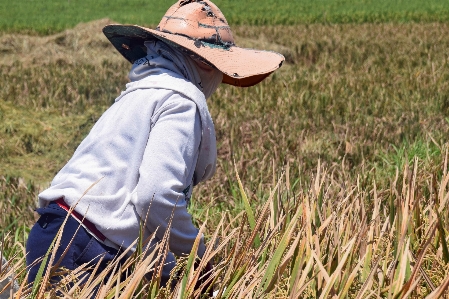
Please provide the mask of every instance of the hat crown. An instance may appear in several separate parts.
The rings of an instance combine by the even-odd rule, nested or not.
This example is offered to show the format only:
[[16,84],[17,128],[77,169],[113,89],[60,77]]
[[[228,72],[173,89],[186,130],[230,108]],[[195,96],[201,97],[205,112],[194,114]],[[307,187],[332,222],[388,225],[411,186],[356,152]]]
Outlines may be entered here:
[[208,0],[199,1],[193,0],[180,0],[169,8],[159,24],[157,30],[168,33],[180,35],[199,40],[209,43],[226,47],[234,45],[234,39],[230,28],[223,14],[217,6]]

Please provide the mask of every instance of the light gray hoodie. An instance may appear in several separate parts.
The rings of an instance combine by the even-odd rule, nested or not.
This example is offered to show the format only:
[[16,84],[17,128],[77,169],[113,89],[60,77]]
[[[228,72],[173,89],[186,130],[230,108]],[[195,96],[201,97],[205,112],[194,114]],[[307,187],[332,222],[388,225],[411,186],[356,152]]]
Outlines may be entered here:
[[[63,197],[66,203],[71,206],[77,204],[75,210],[92,222],[107,239],[106,245],[125,248],[129,247],[139,235],[140,221],[146,221],[144,239],[156,231],[157,239],[162,239],[173,212],[173,223],[170,231],[169,250],[177,255],[189,254],[198,232],[187,210],[187,204],[190,197],[193,185],[211,177],[215,171],[216,155],[216,145],[214,125],[208,110],[204,93],[178,73],[165,69],[152,68],[151,76],[145,76],[128,84],[126,89],[96,123],[89,134],[78,147],[73,156],[55,177],[48,189],[39,194],[40,206],[45,206],[51,201]],[[202,256],[205,250],[204,240],[201,240],[197,255]],[[170,253],[167,262],[173,261],[173,257]]]

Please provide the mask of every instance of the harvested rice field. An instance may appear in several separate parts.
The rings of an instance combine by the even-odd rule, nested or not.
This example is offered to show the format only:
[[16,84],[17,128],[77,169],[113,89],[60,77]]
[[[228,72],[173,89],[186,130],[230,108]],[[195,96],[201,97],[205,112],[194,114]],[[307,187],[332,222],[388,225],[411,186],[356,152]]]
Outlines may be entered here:
[[[279,24],[274,20],[232,25],[237,45],[281,52],[287,59],[281,69],[259,85],[241,89],[223,84],[207,102],[217,130],[218,158],[217,172],[212,179],[194,189],[189,209],[196,224],[206,236],[207,249],[204,261],[213,261],[212,283],[217,298],[440,298],[446,296],[449,283],[449,202],[448,139],[449,131],[449,23],[434,16],[430,20],[395,22],[308,22]],[[121,269],[112,265],[86,284],[50,283],[44,271],[40,280],[31,285],[25,285],[24,245],[36,216],[34,212],[39,191],[48,186],[54,175],[67,161],[93,125],[125,87],[130,66],[113,48],[100,31],[103,26],[115,22],[110,19],[99,19],[62,30],[57,27],[38,33],[11,27],[0,34],[0,250],[7,262],[0,265],[0,296],[19,298],[52,298],[63,293],[68,298],[87,298],[99,287],[98,298],[201,298],[194,288],[204,264],[193,266],[193,254],[178,259],[177,284],[174,293],[159,287],[158,276],[143,275],[155,267],[150,257],[163,251],[163,243],[150,254],[141,246]],[[66,278],[75,283],[85,269],[81,267]],[[6,283],[11,276],[15,277],[16,285]],[[103,280],[110,273],[111,280]]]

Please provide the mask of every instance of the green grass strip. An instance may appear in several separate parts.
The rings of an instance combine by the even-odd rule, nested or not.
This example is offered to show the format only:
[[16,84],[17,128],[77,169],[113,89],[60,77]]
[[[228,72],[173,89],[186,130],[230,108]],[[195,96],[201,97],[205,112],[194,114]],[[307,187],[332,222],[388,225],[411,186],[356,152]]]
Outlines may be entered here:
[[[449,20],[449,2],[442,0],[430,0],[426,1],[414,0],[407,1],[393,0],[342,0],[338,1],[326,0],[316,1],[312,0],[290,1],[270,0],[258,1],[214,0],[223,12],[231,25],[243,24],[250,25],[281,25],[323,23],[368,23],[391,22],[443,22]],[[41,34],[49,34],[73,27],[77,24],[103,18],[109,18],[120,23],[147,25],[154,27],[161,19],[167,10],[175,1],[154,0],[150,1],[130,0],[99,0],[95,1],[79,0],[75,1],[71,0],[37,1],[26,0],[20,1],[12,1],[0,0],[0,31],[29,31]]]

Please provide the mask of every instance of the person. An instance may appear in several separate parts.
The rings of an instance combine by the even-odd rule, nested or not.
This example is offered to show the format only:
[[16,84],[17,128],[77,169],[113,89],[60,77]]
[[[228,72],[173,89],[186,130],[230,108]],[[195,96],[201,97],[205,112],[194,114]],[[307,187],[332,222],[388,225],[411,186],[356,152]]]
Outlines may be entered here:
[[[284,56],[274,52],[241,48],[235,45],[231,29],[219,8],[209,0],[196,1],[181,0],[170,7],[155,30],[135,25],[108,25],[102,30],[112,44],[132,65],[126,89],[104,113],[81,143],[65,166],[55,176],[49,188],[39,194],[39,219],[30,232],[26,247],[29,283],[35,280],[40,264],[40,258],[45,255],[69,211],[73,209],[65,224],[55,260],[58,266],[71,270],[86,263],[99,264],[98,273],[122,250],[129,247],[134,249],[143,222],[143,241],[155,232],[153,243],[160,242],[169,228],[168,252],[162,271],[162,284],[166,283],[176,263],[175,256],[182,256],[190,253],[198,232],[187,209],[193,186],[212,177],[215,171],[217,155],[215,131],[206,101],[221,83],[242,87],[252,86],[260,82],[281,66]],[[196,255],[201,259],[206,249],[202,235]]]

